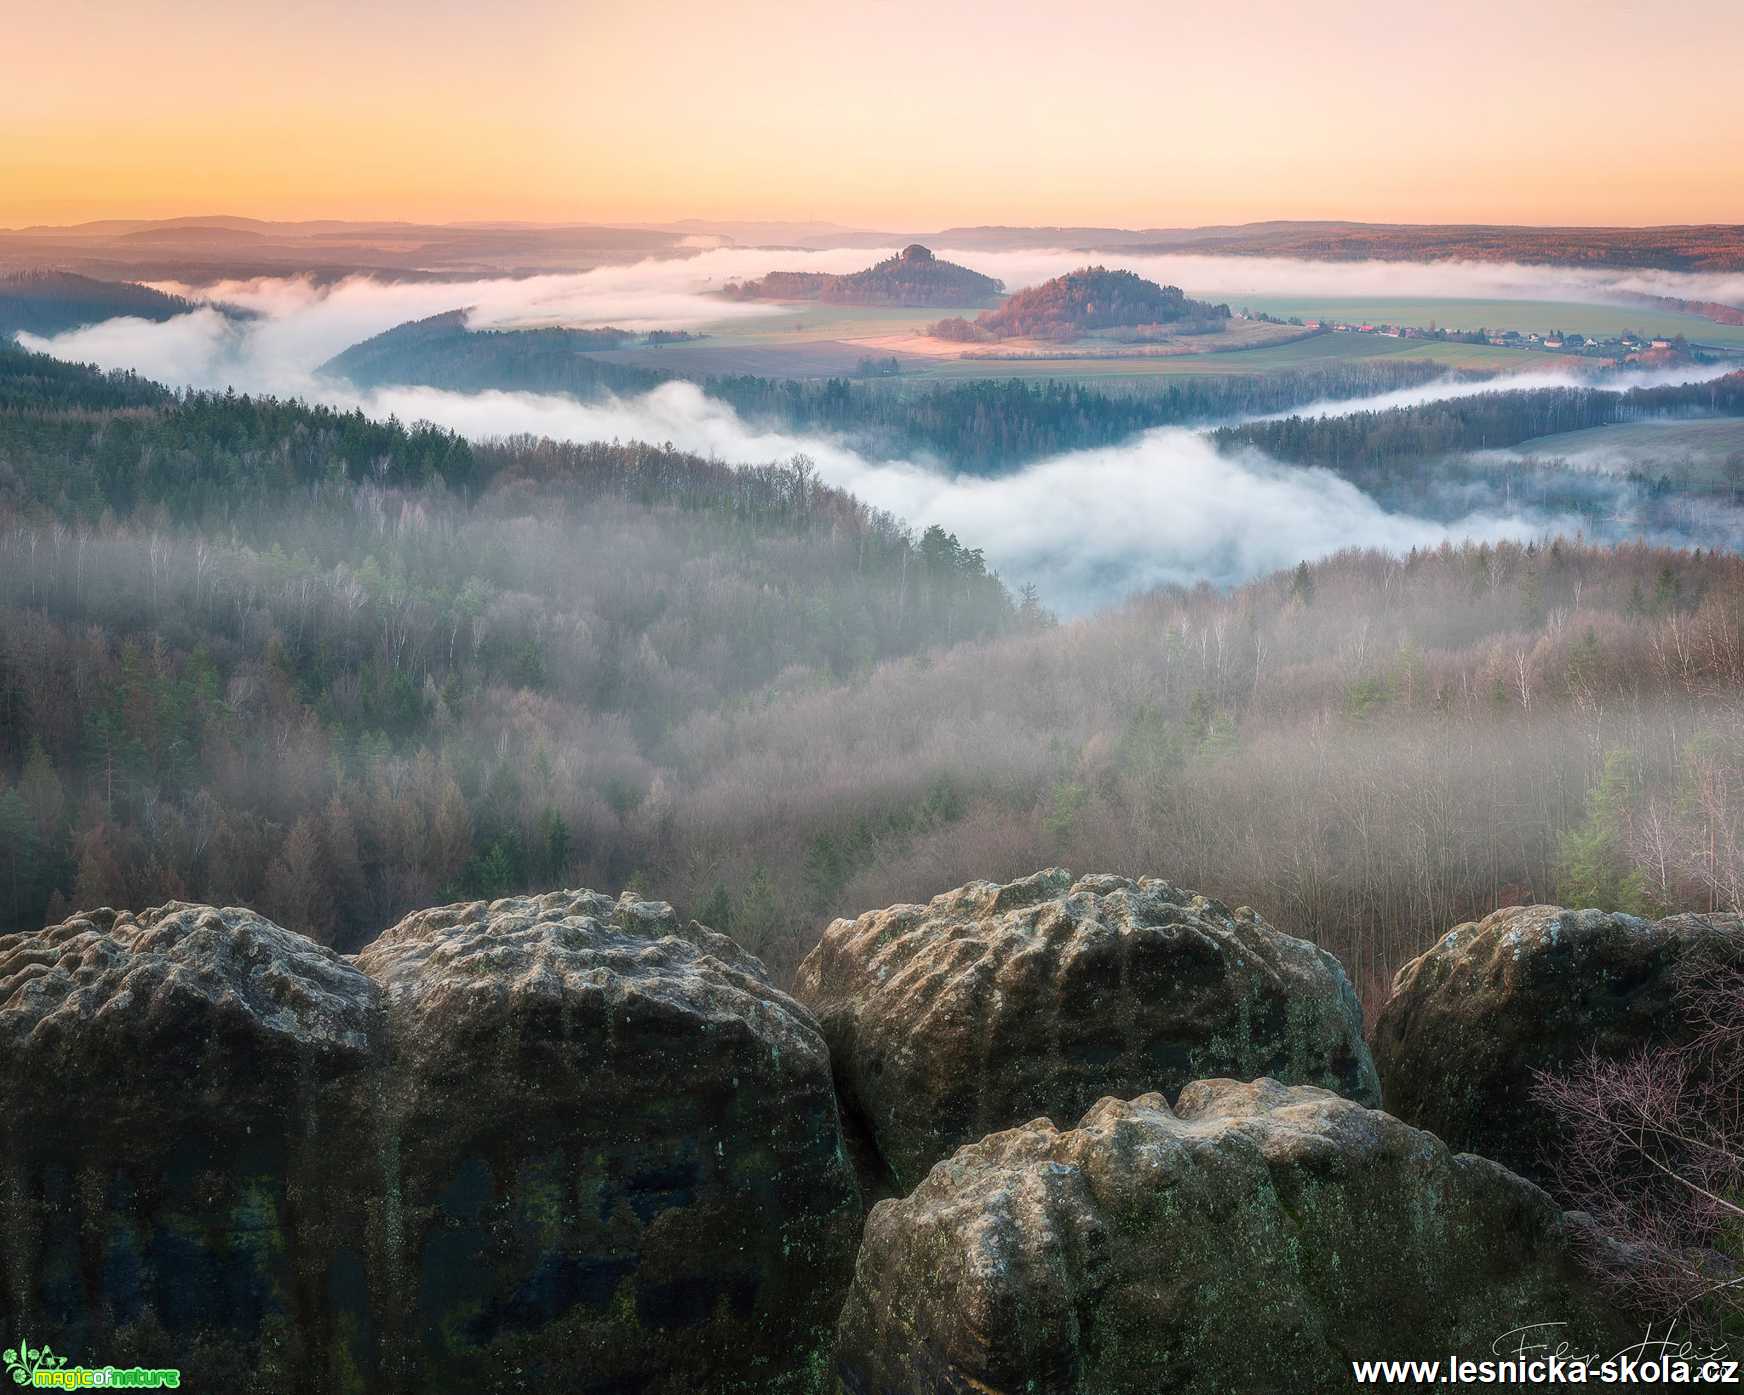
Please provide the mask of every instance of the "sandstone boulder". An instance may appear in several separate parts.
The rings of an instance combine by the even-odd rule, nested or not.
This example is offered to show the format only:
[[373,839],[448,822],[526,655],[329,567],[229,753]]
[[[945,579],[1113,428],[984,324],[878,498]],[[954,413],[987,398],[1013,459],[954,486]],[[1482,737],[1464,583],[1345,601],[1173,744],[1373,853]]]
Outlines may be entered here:
[[359,1088],[375,1067],[380,992],[368,978],[337,955],[246,910],[173,903],[135,915],[100,909],[34,933],[0,936],[0,1281],[0,1330],[51,1342],[76,1363],[181,1366],[213,1382],[269,1390],[331,1386],[347,1371],[368,1368],[360,1321],[365,1306],[346,1289],[366,1271],[363,1203],[377,1188],[360,1184],[357,1161],[372,1153]]
[[100,910],[42,931],[0,938],[0,1329],[93,1364],[179,1366],[190,1386],[274,1391],[560,1390],[588,1395],[819,1390],[863,1215],[842,1140],[826,1050],[816,1023],[728,939],[677,920],[665,904],[571,892],[441,908],[412,915],[351,961],[244,910],[172,905],[136,915]]
[[1160,1095],[1102,1101],[1065,1133],[1045,1119],[980,1140],[937,1165],[910,1196],[874,1207],[841,1323],[836,1369],[851,1395],[935,1395],[971,1391],[1058,1395],[1345,1391],[1353,1388],[1350,1358],[1490,1358],[1495,1338],[1526,1323],[1559,1322],[1550,1343],[1609,1354],[1641,1334],[1594,1298],[1574,1256],[1583,1228],[1534,1185],[1477,1156],[1454,1156],[1433,1136],[1324,1090],[1260,1082],[1217,1080],[1187,1085],[1172,1110]]
[[1677,1037],[1685,1025],[1675,1001],[1680,967],[1698,955],[1744,959],[1744,921],[1735,916],[1680,915],[1656,922],[1617,913],[1532,906],[1501,909],[1479,922],[1459,925],[1396,974],[1391,996],[1376,1020],[1371,1042],[1388,1109],[1400,1118],[1436,1133],[1454,1148],[1479,1152],[1529,1176],[1540,1176],[1553,1132],[1549,1119],[1532,1097],[1535,1070],[1561,1071],[1593,1052],[1616,1059]]
[[446,907],[409,916],[357,956],[385,993],[394,1074],[382,1105],[391,1122],[404,1260],[393,1282],[418,1336],[410,1355],[418,1389],[494,1389],[505,1383],[580,1392],[800,1391],[820,1380],[859,1231],[859,1199],[844,1151],[825,1044],[808,1012],[770,985],[759,962],[721,935],[677,921],[669,905],[579,892]]
[[1310,943],[1276,932],[1248,908],[1236,910],[1153,878],[1081,877],[1054,868],[1010,884],[972,883],[921,905],[898,906],[833,923],[800,967],[796,994],[816,1012],[830,1046],[845,1110],[864,1126],[900,1193],[956,1147],[1041,1114],[1067,1126],[1100,1097],[1159,1091],[1170,1098],[1190,1081],[1212,1075],[1273,1076],[1291,1083],[1321,1085],[1373,1105],[1380,1098],[1355,996],[1337,960]]

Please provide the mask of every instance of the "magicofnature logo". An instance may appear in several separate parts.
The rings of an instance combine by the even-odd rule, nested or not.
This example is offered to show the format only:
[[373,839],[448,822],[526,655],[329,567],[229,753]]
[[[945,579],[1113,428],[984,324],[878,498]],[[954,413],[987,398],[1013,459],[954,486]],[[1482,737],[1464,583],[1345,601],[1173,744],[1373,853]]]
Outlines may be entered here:
[[7,1349],[1,1358],[13,1383],[20,1385],[33,1384],[36,1371],[57,1371],[66,1367],[67,1358],[56,1354],[49,1347],[32,1348],[27,1341],[21,1341],[17,1347]]
[[132,1368],[68,1366],[68,1358],[56,1353],[48,1346],[32,1347],[28,1341],[22,1341],[15,1347],[8,1348],[0,1357],[13,1384],[38,1389],[175,1389],[181,1386],[180,1368]]

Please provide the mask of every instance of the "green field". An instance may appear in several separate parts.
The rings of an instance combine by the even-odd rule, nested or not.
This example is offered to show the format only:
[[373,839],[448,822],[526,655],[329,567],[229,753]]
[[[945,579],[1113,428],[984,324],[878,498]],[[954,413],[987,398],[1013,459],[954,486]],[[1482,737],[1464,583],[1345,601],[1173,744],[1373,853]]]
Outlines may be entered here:
[[965,360],[936,362],[917,367],[913,376],[935,380],[1021,377],[1085,380],[1190,374],[1219,375],[1279,372],[1341,360],[1393,357],[1443,364],[1449,368],[1477,368],[1501,371],[1550,367],[1565,361],[1554,355],[1480,345],[1436,343],[1347,334],[1327,334],[1291,343],[1242,351],[1146,359],[1074,360]]
[[[926,325],[952,314],[974,317],[974,308],[905,309],[788,303],[760,317],[727,319],[697,327],[710,337],[692,344],[617,351],[601,356],[695,376],[743,373],[807,378],[852,374],[863,357],[898,357],[904,378],[923,382],[1018,378],[1137,383],[1156,377],[1282,372],[1335,360],[1394,357],[1496,371],[1546,369],[1585,362],[1545,352],[1334,333],[1294,342],[1214,353],[1143,357],[1073,358],[936,358],[884,342],[924,334]],[[1552,301],[1233,295],[1231,304],[1283,317],[1471,329],[1575,332],[1597,336],[1614,335],[1627,328],[1645,334],[1686,336],[1691,342],[1744,351],[1744,326],[1725,326],[1694,316],[1635,308]]]
[[1731,482],[1727,463],[1734,458],[1744,462],[1744,418],[1722,418],[1674,419],[1632,422],[1534,438],[1511,449],[1510,455],[1563,459],[1617,472],[1636,471],[1653,476],[1665,475],[1684,485],[1711,488]]
[[1613,336],[1625,329],[1670,337],[1681,334],[1693,343],[1744,347],[1744,326],[1721,325],[1698,316],[1637,307],[1548,301],[1362,297],[1332,298],[1306,296],[1232,295],[1230,305],[1285,317],[1424,327],[1432,324],[1452,330],[1516,330],[1522,333],[1559,330],[1597,337]]
[[755,317],[732,318],[701,326],[702,331],[742,340],[773,340],[796,337],[862,338],[894,334],[917,334],[934,321],[953,316],[973,319],[982,308],[910,308],[846,306],[817,303],[798,304],[788,303],[772,308],[772,313]]
[[[1335,360],[1398,357],[1464,367],[1500,370],[1544,368],[1560,362],[1555,355],[1477,345],[1433,343],[1366,335],[1328,334],[1288,343],[1215,353],[1095,358],[934,358],[894,351],[903,365],[902,378],[919,382],[1019,378],[1130,382],[1161,376],[1282,372]],[[952,314],[975,315],[975,309],[904,309],[788,304],[767,316],[723,320],[697,327],[710,337],[696,343],[615,351],[600,357],[695,375],[751,373],[773,376],[813,377],[852,373],[862,357],[886,357],[894,350],[876,341],[923,334],[928,324]]]

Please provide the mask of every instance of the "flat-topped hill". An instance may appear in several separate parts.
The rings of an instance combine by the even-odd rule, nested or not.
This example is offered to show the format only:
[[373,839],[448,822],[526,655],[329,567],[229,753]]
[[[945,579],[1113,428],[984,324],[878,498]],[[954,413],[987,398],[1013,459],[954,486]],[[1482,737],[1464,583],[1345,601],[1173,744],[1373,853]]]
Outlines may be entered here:
[[922,307],[991,305],[1004,289],[1001,281],[936,257],[927,247],[917,243],[871,267],[849,274],[775,271],[753,281],[729,284],[722,293],[737,300],[809,300],[846,305]]

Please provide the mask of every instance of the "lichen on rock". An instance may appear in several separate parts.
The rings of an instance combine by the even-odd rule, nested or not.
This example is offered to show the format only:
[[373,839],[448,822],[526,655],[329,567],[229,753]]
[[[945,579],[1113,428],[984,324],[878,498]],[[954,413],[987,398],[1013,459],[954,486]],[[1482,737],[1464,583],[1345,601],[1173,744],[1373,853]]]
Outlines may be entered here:
[[1744,964],[1744,919],[1734,915],[1677,915],[1656,922],[1621,913],[1537,905],[1501,909],[1480,921],[1456,926],[1396,974],[1389,999],[1377,1017],[1371,1042],[1388,1109],[1412,1124],[1435,1132],[1454,1148],[1482,1153],[1530,1177],[1543,1177],[1556,1126],[1533,1096],[1535,1071],[1563,1071],[1592,1054],[1614,1060],[1681,1037],[1687,1028],[1677,1004],[1681,967],[1714,956]]
[[395,925],[357,958],[384,990],[395,1085],[387,1106],[398,1159],[403,1271],[398,1280],[419,1338],[409,1360],[429,1380],[487,1386],[503,1369],[573,1389],[802,1391],[815,1373],[851,1270],[859,1201],[842,1142],[825,1044],[809,1013],[769,983],[760,963],[722,935],[678,920],[667,904],[570,892],[424,910]]
[[795,993],[816,1012],[830,1045],[845,1108],[865,1125],[899,1192],[913,1186],[933,1163],[961,1144],[1041,1114],[1068,1125],[1098,1098],[1158,1091],[1170,1098],[1189,1081],[1209,1076],[1271,1077],[1330,1088],[1366,1103],[1379,1103],[1379,1089],[1363,1038],[1359,1004],[1337,960],[1316,946],[1274,930],[1249,908],[1235,909],[1156,879],[1086,876],[1050,869],[1008,884],[974,882],[920,905],[902,905],[833,923],[801,966]]
[[1192,1082],[1171,1107],[1160,1094],[1100,1101],[1070,1130],[1041,1118],[963,1147],[935,1166],[911,1195],[873,1208],[840,1327],[837,1376],[850,1395],[929,1395],[965,1391],[1023,1392],[1027,1395],[1222,1395],[1231,1391],[1343,1391],[1352,1387],[1350,1358],[1490,1357],[1494,1340],[1525,1323],[1554,1322],[1572,1350],[1613,1351],[1641,1334],[1595,1295],[1575,1256],[1585,1228],[1532,1184],[1479,1157],[1454,1155],[1433,1136],[1328,1091],[1265,1080]]
[[579,891],[436,908],[407,917],[351,962],[244,909],[173,905],[140,914],[95,911],[38,932],[0,937],[0,1182],[0,1313],[8,1330],[42,1330],[80,1358],[182,1366],[191,1381],[273,1391],[553,1389],[650,1394],[818,1390],[862,1215],[839,1125],[826,1049],[816,1023],[737,946],[658,903]]

